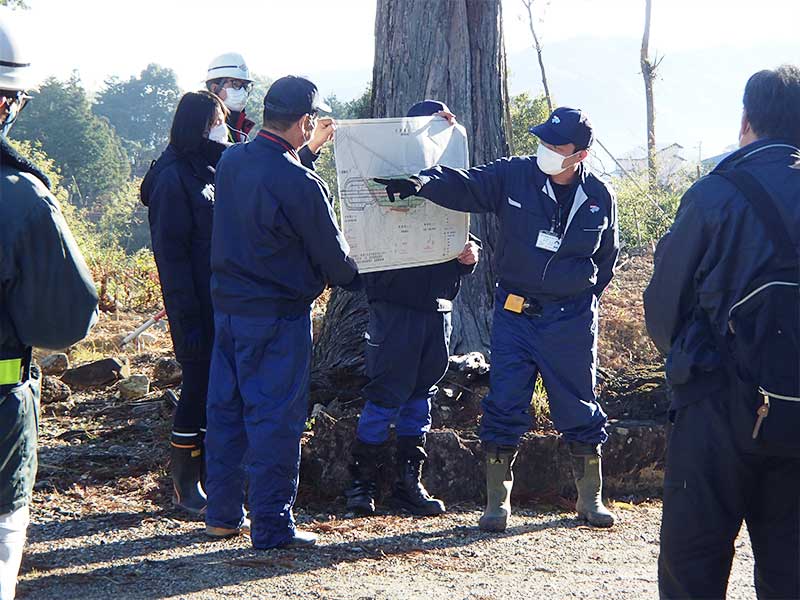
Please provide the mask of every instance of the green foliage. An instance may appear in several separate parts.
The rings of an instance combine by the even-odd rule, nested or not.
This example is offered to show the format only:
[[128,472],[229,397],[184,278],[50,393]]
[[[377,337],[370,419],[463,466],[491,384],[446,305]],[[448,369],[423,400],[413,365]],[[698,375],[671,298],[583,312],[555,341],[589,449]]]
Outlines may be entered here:
[[245,108],[246,113],[249,119],[255,122],[254,130],[250,133],[251,139],[263,125],[263,104],[264,98],[272,82],[271,78],[253,73],[253,86],[250,92]]
[[0,6],[7,6],[13,9],[17,8],[24,9],[29,9],[29,7],[25,1],[26,0],[0,0]]
[[104,240],[112,240],[129,254],[150,246],[150,232],[146,207],[141,204],[139,197],[140,179],[135,179],[128,182],[118,191],[113,194],[111,199],[104,207],[97,225],[97,232]]
[[126,149],[135,164],[134,171],[137,175],[143,175],[152,159],[156,157],[167,143],[174,111],[181,94],[174,71],[155,64],[149,64],[138,77],[132,76],[126,82],[114,77],[106,81],[104,89],[99,93],[92,109],[94,113],[108,120],[122,139]]
[[68,80],[63,82],[51,77],[41,86],[40,91],[21,114],[11,133],[15,138],[39,143],[43,151],[59,165],[77,205],[84,206],[103,200],[122,186],[130,177],[130,164],[121,141],[109,123],[91,112],[88,99],[76,73]]
[[107,213],[102,214],[99,224],[94,223],[90,210],[70,204],[68,191],[61,185],[63,180],[60,171],[53,161],[36,142],[10,140],[18,152],[38,167],[51,179],[51,191],[59,202],[66,221],[85,259],[105,305],[114,304],[123,308],[139,310],[148,310],[160,303],[160,291],[157,272],[152,253],[149,249],[140,247],[133,255],[126,252],[125,244],[130,251],[142,242],[145,233],[149,242],[149,232],[146,228],[146,210],[142,222],[143,212],[134,203],[138,204],[138,182],[134,181],[125,185],[117,194]]
[[[338,120],[349,119],[362,119],[370,117],[371,87],[368,85],[364,92],[360,96],[349,101],[342,102],[334,95],[330,96],[324,100],[332,107],[331,116]],[[337,215],[340,216],[336,168],[332,142],[323,147],[315,164],[315,170],[326,182],[334,193],[334,209]]]
[[340,120],[349,119],[361,119],[370,118],[371,102],[372,91],[371,90],[371,84],[368,84],[362,95],[349,101],[342,102],[334,95],[327,97],[325,101],[331,106],[333,117]]
[[546,98],[543,94],[535,98],[530,96],[526,91],[518,95],[511,97],[510,105],[511,127],[510,144],[511,154],[521,156],[535,154],[538,144],[538,138],[527,131],[530,127],[544,122],[549,115]]
[[652,246],[664,235],[671,225],[682,195],[692,183],[687,177],[677,178],[668,185],[657,185],[649,189],[647,172],[644,170],[627,177],[618,178],[613,181],[613,186],[616,192],[618,204],[618,214],[621,240],[630,247]]

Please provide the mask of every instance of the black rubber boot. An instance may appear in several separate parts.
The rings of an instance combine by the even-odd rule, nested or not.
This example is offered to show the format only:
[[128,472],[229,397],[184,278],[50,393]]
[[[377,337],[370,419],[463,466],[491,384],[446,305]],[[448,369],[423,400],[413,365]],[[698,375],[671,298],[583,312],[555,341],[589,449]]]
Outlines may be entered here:
[[396,457],[397,467],[397,479],[393,489],[392,498],[392,504],[397,507],[408,511],[415,515],[428,516],[443,514],[446,510],[443,502],[430,496],[421,481],[423,468],[427,455],[424,448],[425,444],[425,435],[417,437],[406,437],[398,436]]
[[361,515],[370,515],[375,513],[375,500],[377,493],[378,472],[384,460],[385,450],[385,445],[367,444],[357,439],[353,447],[352,456],[352,461],[349,467],[352,479],[349,489],[344,493],[347,499],[346,510]]
[[206,495],[202,488],[201,481],[202,477],[204,460],[202,446],[183,444],[177,445],[174,441],[171,445],[171,467],[173,486],[173,505],[195,515],[201,515],[205,513],[206,507]]
[[601,445],[570,443],[570,451],[572,458],[573,473],[578,493],[576,508],[579,518],[587,521],[595,527],[612,527],[616,521],[616,516],[606,508],[602,501],[602,486]]

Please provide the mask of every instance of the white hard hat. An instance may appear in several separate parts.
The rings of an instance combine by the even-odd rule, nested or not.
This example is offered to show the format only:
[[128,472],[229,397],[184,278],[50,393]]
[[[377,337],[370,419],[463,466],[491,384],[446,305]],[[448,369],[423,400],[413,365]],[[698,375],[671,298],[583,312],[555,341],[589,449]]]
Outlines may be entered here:
[[207,81],[224,78],[241,79],[249,82],[252,81],[248,67],[242,55],[234,52],[222,54],[214,58],[209,65],[206,78]]
[[6,14],[3,10],[0,14],[0,89],[11,91],[24,91],[32,88],[34,82],[32,78],[29,58],[22,52],[22,47],[15,39],[11,31],[11,20],[4,18]]

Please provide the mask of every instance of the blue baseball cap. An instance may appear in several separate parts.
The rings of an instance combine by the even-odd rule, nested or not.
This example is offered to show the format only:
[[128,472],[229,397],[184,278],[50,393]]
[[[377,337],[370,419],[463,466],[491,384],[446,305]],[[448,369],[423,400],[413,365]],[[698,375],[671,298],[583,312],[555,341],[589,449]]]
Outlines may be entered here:
[[529,132],[535,135],[548,144],[556,145],[575,144],[577,151],[589,148],[593,141],[593,128],[586,115],[579,109],[567,107],[559,107],[552,112],[547,121],[539,125],[530,128]]
[[297,76],[289,75],[276,80],[270,87],[264,99],[264,108],[282,115],[292,116],[309,114],[320,111],[328,113],[332,112],[331,107],[321,99],[317,86],[307,79]]
[[411,106],[407,114],[407,117],[431,116],[442,111],[450,112],[448,107],[444,103],[439,101],[426,99]]

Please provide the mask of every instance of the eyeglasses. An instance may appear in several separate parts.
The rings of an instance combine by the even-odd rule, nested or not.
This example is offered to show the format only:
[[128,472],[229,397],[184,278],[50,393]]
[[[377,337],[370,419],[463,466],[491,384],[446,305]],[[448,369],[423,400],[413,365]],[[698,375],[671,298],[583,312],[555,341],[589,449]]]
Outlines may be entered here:
[[223,82],[222,88],[232,88],[236,90],[243,89],[249,92],[252,88],[253,83],[247,81],[236,79],[228,79]]

